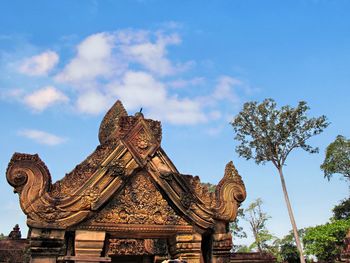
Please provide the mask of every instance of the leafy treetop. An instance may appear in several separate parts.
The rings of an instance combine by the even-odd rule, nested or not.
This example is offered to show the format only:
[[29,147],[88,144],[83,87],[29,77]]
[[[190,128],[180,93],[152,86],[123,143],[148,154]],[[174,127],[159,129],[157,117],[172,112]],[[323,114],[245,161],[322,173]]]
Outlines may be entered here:
[[324,172],[324,176],[329,180],[333,174],[337,173],[341,174],[350,181],[350,140],[346,139],[344,136],[338,135],[334,142],[329,145],[326,150],[326,156],[321,168]]
[[348,198],[341,201],[341,202],[332,209],[333,213],[333,219],[338,220],[342,219],[346,219],[350,220],[350,198]]
[[271,161],[279,169],[284,165],[287,157],[292,150],[299,147],[310,153],[314,153],[318,152],[318,148],[314,148],[306,143],[309,138],[320,133],[329,125],[324,115],[317,118],[308,118],[305,113],[310,109],[304,101],[299,102],[297,107],[293,108],[288,105],[281,107],[281,109],[276,109],[276,102],[272,99],[266,99],[260,104],[253,102],[244,103],[243,109],[235,118],[231,124],[236,134],[235,139],[241,143],[236,148],[237,153],[241,156],[247,159],[253,158],[257,164],[264,163]]
[[306,253],[310,255],[314,255],[321,261],[329,262],[333,262],[336,260],[340,261],[340,257],[344,244],[344,239],[350,227],[350,219],[346,220],[334,220],[331,222],[324,225],[320,225],[315,227],[311,227],[306,229],[306,233],[303,239]]

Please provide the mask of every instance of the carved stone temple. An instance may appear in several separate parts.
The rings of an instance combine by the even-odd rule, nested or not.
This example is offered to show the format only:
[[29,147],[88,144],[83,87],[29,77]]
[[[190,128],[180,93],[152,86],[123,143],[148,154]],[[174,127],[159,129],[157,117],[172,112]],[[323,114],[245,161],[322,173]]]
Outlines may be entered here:
[[212,193],[196,176],[184,175],[179,172],[161,147],[162,130],[160,122],[144,118],[141,112],[129,117],[120,100],[117,101],[104,117],[99,130],[99,144],[96,150],[62,179],[52,184],[49,170],[38,155],[15,153],[9,163],[6,175],[9,183],[19,195],[20,205],[27,218],[28,234],[31,262],[36,263],[72,262],[161,262],[166,259],[182,259],[189,263],[223,263],[230,262],[232,239],[228,224],[236,218],[237,210],[246,195],[244,183],[231,161],[227,164],[223,177]]

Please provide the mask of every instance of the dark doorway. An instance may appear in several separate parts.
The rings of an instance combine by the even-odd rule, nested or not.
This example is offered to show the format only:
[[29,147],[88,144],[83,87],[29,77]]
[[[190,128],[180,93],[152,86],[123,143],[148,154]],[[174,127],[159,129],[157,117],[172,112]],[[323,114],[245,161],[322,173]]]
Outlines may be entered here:
[[201,246],[203,261],[205,263],[210,263],[211,261],[212,251],[211,246],[212,248],[212,235],[210,234],[203,234],[202,237]]

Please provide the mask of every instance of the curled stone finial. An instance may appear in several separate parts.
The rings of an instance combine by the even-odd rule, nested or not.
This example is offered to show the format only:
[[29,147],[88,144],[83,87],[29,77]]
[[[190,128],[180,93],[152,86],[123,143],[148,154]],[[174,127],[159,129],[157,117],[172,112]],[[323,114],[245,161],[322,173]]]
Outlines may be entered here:
[[117,137],[118,135],[118,128],[119,118],[122,116],[128,116],[128,115],[123,105],[120,100],[117,100],[116,102],[110,109],[106,114],[101,123],[99,131],[99,140],[101,144],[103,144],[112,139]]
[[235,167],[231,160],[225,167],[225,172],[224,176],[217,186],[216,191],[217,205],[218,203],[217,212],[218,218],[231,221],[235,219],[237,214],[237,210],[241,202],[245,200],[246,196],[246,192],[244,184],[241,177]]
[[233,179],[236,183],[244,185],[242,178],[235,167],[232,161],[231,161],[226,165],[225,169],[225,173],[224,178],[231,179]]

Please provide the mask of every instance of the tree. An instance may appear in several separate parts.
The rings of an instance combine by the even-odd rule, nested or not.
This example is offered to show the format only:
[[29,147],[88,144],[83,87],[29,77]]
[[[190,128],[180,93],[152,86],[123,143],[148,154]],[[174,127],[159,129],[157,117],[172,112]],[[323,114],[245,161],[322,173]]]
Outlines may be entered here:
[[333,217],[335,220],[346,219],[350,219],[350,198],[348,198],[343,200],[342,200],[340,204],[337,205],[332,209],[333,213]]
[[304,101],[299,102],[297,107],[284,106],[280,109],[276,109],[276,102],[272,99],[266,99],[260,104],[253,102],[244,103],[243,109],[234,119],[231,123],[236,134],[235,139],[240,143],[236,148],[236,152],[242,157],[248,159],[254,159],[257,164],[264,164],[270,161],[277,168],[281,182],[285,200],[293,230],[295,239],[300,255],[300,262],[305,262],[299,237],[284,178],[283,170],[287,157],[293,149],[300,148],[310,153],[317,153],[319,150],[305,143],[309,138],[322,132],[329,124],[324,115],[317,118],[308,118],[305,113],[310,109]]
[[235,237],[242,238],[246,238],[247,236],[244,230],[243,231],[243,227],[241,227],[239,223],[241,219],[242,219],[245,217],[244,210],[243,208],[239,208],[237,211],[237,215],[235,220],[229,225],[231,232],[234,238]]
[[[279,251],[280,257],[282,262],[295,263],[300,262],[298,250],[295,243],[293,232],[291,229],[290,233],[282,238],[279,243]],[[298,233],[302,240],[305,233],[304,229],[299,229]]]
[[249,206],[245,211],[245,219],[249,222],[254,238],[255,242],[250,246],[251,249],[256,248],[260,253],[268,251],[270,248],[269,242],[273,240],[274,236],[267,230],[266,225],[267,221],[270,217],[266,213],[262,211],[262,200],[259,198],[252,202]]
[[346,220],[334,220],[324,225],[320,225],[315,227],[311,227],[306,229],[306,233],[304,237],[304,241],[305,249],[306,253],[310,255],[314,255],[320,260],[328,262],[333,262],[336,260],[340,260],[340,254],[342,249],[344,245],[343,241],[350,227],[350,219]]
[[[240,239],[245,238],[247,237],[246,233],[240,225],[240,223],[239,225],[240,220],[244,218],[244,210],[243,208],[239,208],[237,212],[237,215],[235,220],[229,224],[229,227],[232,234],[233,239],[239,238]],[[234,242],[233,247],[233,251],[237,252],[243,246],[239,245],[236,245]]]
[[324,176],[330,181],[331,176],[336,173],[341,174],[350,181],[350,140],[346,139],[344,136],[338,135],[335,140],[335,141],[330,144],[329,145],[326,150],[326,155],[325,159],[323,163],[320,167],[324,172]]
[[238,245],[235,251],[237,253],[247,253],[251,252],[251,249],[246,245]]

